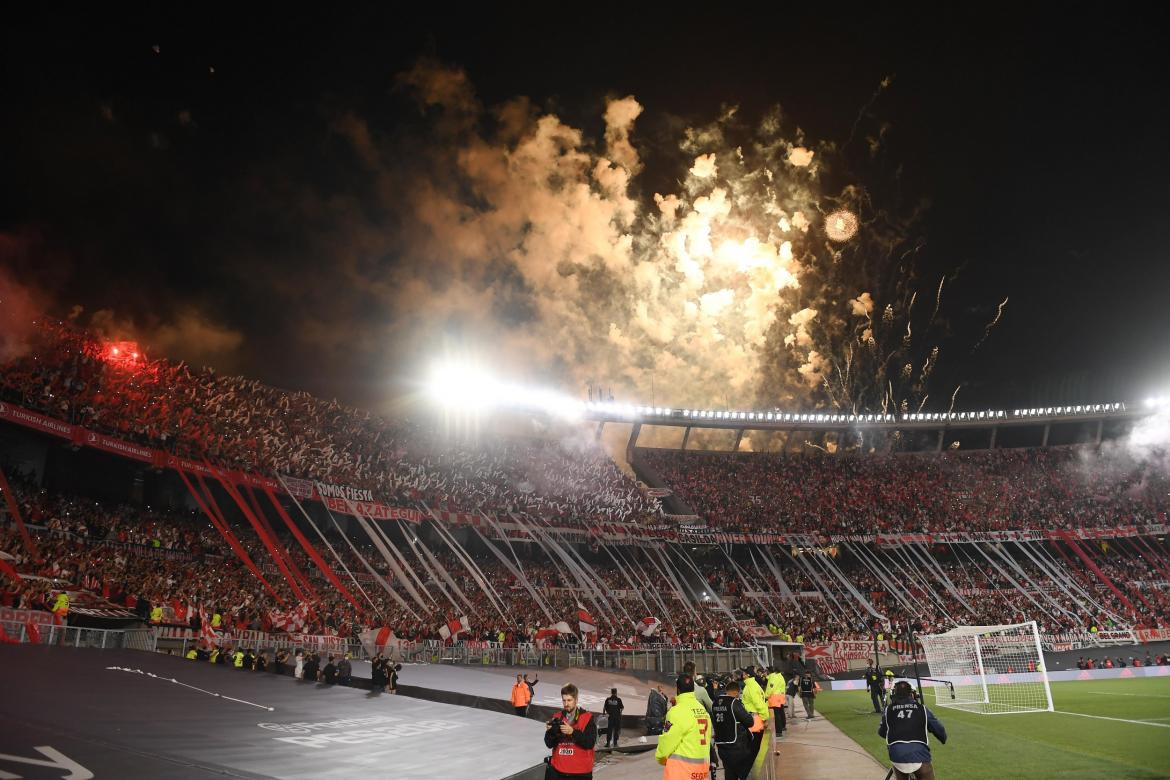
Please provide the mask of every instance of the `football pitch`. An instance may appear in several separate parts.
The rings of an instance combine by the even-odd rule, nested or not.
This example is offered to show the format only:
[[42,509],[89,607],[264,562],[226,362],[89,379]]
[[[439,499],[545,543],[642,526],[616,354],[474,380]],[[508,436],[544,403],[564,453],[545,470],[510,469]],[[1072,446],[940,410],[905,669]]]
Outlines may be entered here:
[[[981,715],[934,706],[934,693],[926,692],[927,705],[945,725],[949,739],[945,746],[930,738],[934,767],[940,780],[987,780],[991,778],[1102,778],[1124,778],[1128,780],[1170,779],[1170,677],[1052,683],[1052,695],[1056,713]],[[826,691],[816,698],[817,709],[886,766],[890,765],[884,742],[877,734],[880,717],[871,713],[869,694],[863,691]]]

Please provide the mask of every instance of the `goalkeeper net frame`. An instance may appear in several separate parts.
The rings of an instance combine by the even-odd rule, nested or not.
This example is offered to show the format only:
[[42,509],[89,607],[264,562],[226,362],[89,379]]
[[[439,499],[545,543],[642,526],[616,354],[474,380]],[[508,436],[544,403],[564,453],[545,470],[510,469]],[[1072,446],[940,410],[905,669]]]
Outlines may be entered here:
[[953,690],[942,684],[933,685],[936,706],[983,714],[1000,714],[1053,711],[1054,707],[1037,624],[1032,621],[1018,624],[982,626],[960,626],[941,634],[918,636],[932,677],[952,682]]

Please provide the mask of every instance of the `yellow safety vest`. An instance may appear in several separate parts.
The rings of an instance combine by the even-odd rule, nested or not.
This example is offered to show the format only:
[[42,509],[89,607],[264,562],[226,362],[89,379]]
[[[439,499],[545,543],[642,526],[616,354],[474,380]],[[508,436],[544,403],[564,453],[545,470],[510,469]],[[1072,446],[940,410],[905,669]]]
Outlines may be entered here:
[[780,672],[774,672],[767,675],[767,685],[764,692],[766,703],[771,707],[776,708],[785,706],[786,681]]
[[163,610],[161,606],[157,606],[152,609],[150,618],[152,623],[160,623],[162,619],[163,615]]
[[219,651],[216,649],[211,652],[209,656],[209,662],[213,664],[217,662],[219,655]]
[[211,626],[214,628],[219,628],[221,624],[221,615],[217,612],[212,615],[211,621]]
[[61,592],[56,598],[53,609],[53,613],[60,614],[67,614],[69,609],[69,598],[66,592]]
[[665,767],[664,780],[690,780],[697,775],[705,777],[709,774],[710,748],[713,737],[710,715],[693,693],[678,693],[676,704],[667,712],[664,732],[659,738],[656,750],[656,760]]
[[243,668],[244,654],[241,652],[237,651],[234,656],[234,660],[233,663],[236,668]]
[[186,653],[186,658],[190,660],[197,660],[197,654],[196,650],[192,649]]
[[763,690],[754,677],[749,675],[743,682],[741,698],[745,707],[749,713],[759,715],[762,720],[767,720],[770,715]]

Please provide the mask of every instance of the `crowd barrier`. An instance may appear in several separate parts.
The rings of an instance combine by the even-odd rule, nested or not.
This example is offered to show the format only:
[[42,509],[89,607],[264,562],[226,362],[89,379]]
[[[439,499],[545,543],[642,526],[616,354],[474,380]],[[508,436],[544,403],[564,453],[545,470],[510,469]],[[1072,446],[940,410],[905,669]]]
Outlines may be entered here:
[[[562,645],[542,647],[527,642],[509,647],[497,642],[469,641],[449,643],[437,639],[419,642],[396,641],[384,649],[387,655],[407,663],[556,668],[580,666],[627,671],[678,674],[686,662],[693,661],[698,668],[715,673],[724,673],[749,665],[768,665],[767,648],[761,645],[736,648],[680,647],[670,646],[630,649],[601,649],[580,645]],[[330,654],[348,653],[355,659],[369,659],[368,649],[356,640],[328,636],[271,634],[255,631],[226,633],[218,643],[224,646],[239,646],[272,652],[306,650]],[[190,629],[170,627],[153,627],[160,648],[177,650],[182,654],[201,641]]]
[[50,646],[105,649],[129,649],[154,652],[157,648],[157,639],[154,632],[149,629],[104,629],[69,626],[47,625],[36,626],[36,636],[30,635],[27,623],[11,621],[0,621],[5,633],[13,639],[18,639],[20,643],[32,643],[35,638],[37,643]]

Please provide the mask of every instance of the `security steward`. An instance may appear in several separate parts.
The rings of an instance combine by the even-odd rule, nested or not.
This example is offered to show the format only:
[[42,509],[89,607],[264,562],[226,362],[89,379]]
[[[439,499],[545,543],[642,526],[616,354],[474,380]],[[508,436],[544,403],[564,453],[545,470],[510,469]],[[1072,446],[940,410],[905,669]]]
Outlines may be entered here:
[[894,685],[890,704],[886,707],[877,734],[886,739],[888,753],[896,780],[934,780],[928,732],[935,735],[943,745],[948,739],[943,724],[915,697],[913,689],[909,682],[902,680]]
[[744,675],[742,687],[742,698],[745,708],[755,717],[755,721],[751,729],[753,740],[752,761],[754,762],[761,747],[766,724],[769,718],[769,710],[764,693],[764,689],[757,678],[753,668],[747,666],[744,670]]
[[806,715],[806,720],[811,720],[815,715],[815,697],[820,692],[820,687],[811,674],[806,673],[801,677],[800,684],[800,694],[802,702]]
[[518,674],[514,685],[511,692],[511,701],[516,715],[521,716],[525,716],[532,697],[532,690],[527,683],[523,681],[522,676]]
[[51,612],[58,618],[59,622],[64,623],[69,613],[70,603],[68,592],[62,591],[56,596]]
[[546,726],[545,745],[552,750],[545,776],[545,780],[578,779],[592,779],[593,773],[597,728],[592,714],[578,707],[578,690],[575,685],[567,684],[561,690],[563,710],[555,714]]
[[731,680],[725,686],[724,693],[716,698],[713,704],[712,716],[714,724],[715,743],[724,768],[726,780],[748,780],[752,768],[753,736],[749,729],[754,725],[755,719],[747,710],[739,696],[741,686],[737,680]]
[[603,709],[607,717],[608,726],[606,747],[617,747],[620,739],[622,713],[624,709],[624,704],[622,700],[617,694],[617,688],[611,688],[611,694],[604,702]]
[[[774,735],[777,740],[782,736],[786,727],[786,683],[782,673],[774,666],[769,666],[767,671],[766,684],[764,691],[766,702],[772,713]],[[777,743],[775,754],[780,754]]]
[[711,725],[711,716],[695,697],[695,683],[693,677],[685,673],[676,679],[676,704],[668,711],[664,731],[657,744],[656,760],[665,767],[664,780],[706,780],[710,777]]
[[866,687],[870,694],[874,713],[881,715],[884,703],[884,685],[881,673],[874,665],[873,660],[868,660],[864,679]]

